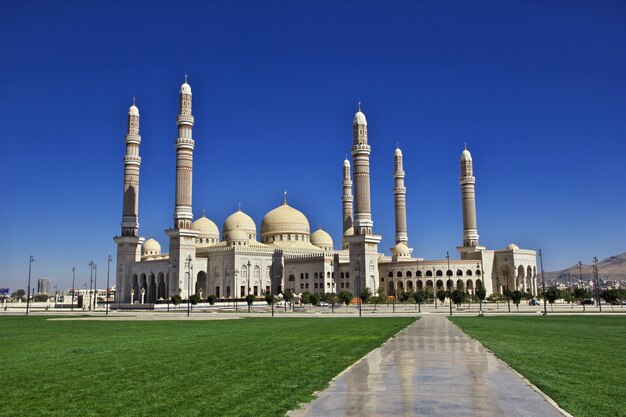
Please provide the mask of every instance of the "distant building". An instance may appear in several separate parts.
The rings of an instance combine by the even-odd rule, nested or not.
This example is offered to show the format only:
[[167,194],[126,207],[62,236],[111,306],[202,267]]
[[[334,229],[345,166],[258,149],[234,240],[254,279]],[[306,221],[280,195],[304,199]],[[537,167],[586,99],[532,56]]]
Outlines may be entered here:
[[50,294],[51,280],[48,278],[40,278],[38,279],[37,288],[37,294]]

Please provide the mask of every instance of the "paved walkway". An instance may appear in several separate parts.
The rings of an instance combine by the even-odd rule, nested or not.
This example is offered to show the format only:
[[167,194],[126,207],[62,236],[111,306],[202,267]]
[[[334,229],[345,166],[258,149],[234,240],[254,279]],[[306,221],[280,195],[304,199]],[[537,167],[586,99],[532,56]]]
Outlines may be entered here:
[[373,416],[444,416],[448,417],[477,416],[493,417],[500,416],[560,417],[564,415],[501,361],[468,336],[443,316],[425,315],[416,322],[381,347],[371,352],[362,360],[336,378],[327,389],[319,393],[318,398],[304,408],[289,413],[290,417]]

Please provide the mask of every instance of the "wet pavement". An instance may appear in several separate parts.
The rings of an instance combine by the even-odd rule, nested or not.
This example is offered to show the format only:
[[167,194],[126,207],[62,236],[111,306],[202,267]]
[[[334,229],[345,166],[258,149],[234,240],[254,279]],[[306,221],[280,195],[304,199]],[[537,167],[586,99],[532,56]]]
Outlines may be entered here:
[[560,411],[526,381],[443,316],[425,315],[381,347],[371,352],[359,362],[335,378],[327,389],[319,393],[317,399],[300,409],[289,413],[289,417],[374,416],[483,416],[487,417],[506,416],[511,417],[522,416],[561,417],[568,414]]

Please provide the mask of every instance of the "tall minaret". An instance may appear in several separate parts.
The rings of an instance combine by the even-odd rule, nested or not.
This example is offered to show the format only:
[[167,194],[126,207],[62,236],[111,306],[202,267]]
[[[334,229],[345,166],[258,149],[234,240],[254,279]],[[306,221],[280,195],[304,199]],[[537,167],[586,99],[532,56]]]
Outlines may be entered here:
[[178,134],[178,138],[176,141],[176,184],[174,222],[174,229],[191,229],[191,224],[193,220],[192,207],[192,176],[194,141],[192,138],[192,129],[194,122],[194,118],[192,115],[192,92],[185,75],[185,81],[181,86],[179,97],[179,115],[177,116]]
[[130,299],[129,289],[130,291],[131,264],[140,260],[141,248],[144,239],[138,236],[138,204],[139,178],[141,159],[139,155],[139,147],[141,140],[139,133],[139,112],[134,102],[128,113],[128,129],[125,137],[126,151],[124,158],[124,183],[123,206],[121,229],[121,235],[114,238],[117,245],[116,289],[122,301],[127,303]]
[[[353,207],[352,184],[350,169],[350,162],[345,158],[343,165],[343,179],[342,183],[343,193],[342,198],[343,218],[342,216],[343,224],[343,237],[350,233],[350,230],[353,226]],[[344,247],[346,242],[344,237],[343,242]]]
[[405,174],[403,167],[403,158],[402,153],[399,147],[397,147],[394,156],[394,187],[393,191],[394,197],[395,219],[396,235],[396,244],[403,243],[408,246],[408,238],[406,220],[406,190],[404,182]]
[[[192,209],[192,170],[194,143],[192,136],[192,128],[195,120],[192,114],[192,94],[186,77],[180,88],[179,99],[179,113],[177,117],[178,137],[175,144],[176,150],[176,175],[174,224],[172,229],[166,230],[166,234],[170,237],[169,258],[171,274],[168,286],[170,292],[168,296],[179,294],[184,297],[195,292],[196,274],[192,270],[196,258],[195,243],[198,232],[191,228],[193,218]],[[191,272],[191,282],[184,278],[187,272]],[[187,262],[191,258],[191,263]]]
[[475,248],[479,246],[476,216],[475,197],[475,178],[473,174],[472,158],[470,152],[465,148],[462,153],[460,162],[461,170],[460,182],[462,195],[463,231],[463,248]]
[[372,234],[373,223],[371,215],[370,200],[370,173],[369,160],[371,149],[368,144],[367,125],[366,117],[361,111],[359,102],[358,110],[354,117],[353,124],[353,145],[351,151],[353,159],[354,194],[355,198],[354,221],[354,232],[358,235]]
[[367,138],[367,122],[365,116],[361,111],[359,102],[359,108],[353,119],[353,145],[351,151],[353,159],[353,169],[354,197],[355,203],[354,207],[353,236],[346,236],[345,240],[348,244],[350,264],[350,275],[353,279],[354,291],[360,291],[367,287],[375,293],[379,284],[377,244],[381,242],[381,237],[372,233],[373,225],[370,206],[370,179],[369,158],[371,150]]

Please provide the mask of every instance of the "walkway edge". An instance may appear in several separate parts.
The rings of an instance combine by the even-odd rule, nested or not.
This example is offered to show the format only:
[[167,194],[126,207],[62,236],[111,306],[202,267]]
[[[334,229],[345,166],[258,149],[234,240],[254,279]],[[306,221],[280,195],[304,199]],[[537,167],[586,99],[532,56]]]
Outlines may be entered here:
[[515,374],[521,379],[530,387],[541,396],[554,408],[560,413],[567,417],[575,417],[559,406],[557,402],[546,394],[531,382],[528,379],[513,368],[506,362],[500,358],[497,354],[485,346],[479,341],[464,331],[448,318],[449,322],[456,327],[467,336],[478,344],[484,349],[488,352],[492,354],[496,359]]

